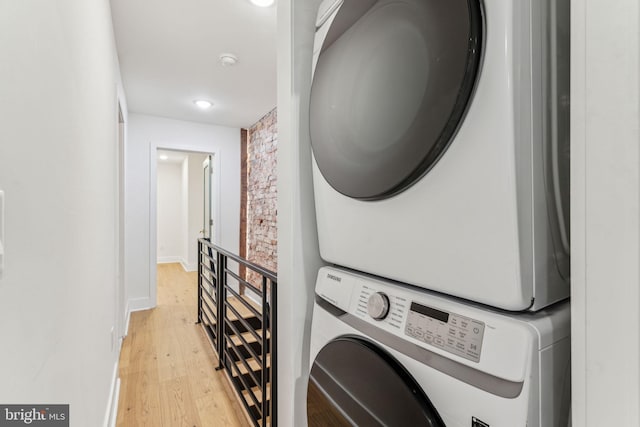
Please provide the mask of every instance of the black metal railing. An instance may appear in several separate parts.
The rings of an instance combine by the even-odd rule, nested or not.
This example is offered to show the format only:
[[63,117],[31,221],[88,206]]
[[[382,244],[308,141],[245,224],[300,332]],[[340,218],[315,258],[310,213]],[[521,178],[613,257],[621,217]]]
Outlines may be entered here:
[[[276,381],[276,304],[277,278],[276,274],[212,244],[207,239],[198,239],[198,321],[204,328],[218,356],[218,369],[224,369],[237,393],[239,399],[256,427],[261,426],[277,426],[276,401],[277,392]],[[260,279],[260,286],[239,276],[236,266],[245,266],[247,272],[255,272]],[[238,265],[229,266],[229,261]]]

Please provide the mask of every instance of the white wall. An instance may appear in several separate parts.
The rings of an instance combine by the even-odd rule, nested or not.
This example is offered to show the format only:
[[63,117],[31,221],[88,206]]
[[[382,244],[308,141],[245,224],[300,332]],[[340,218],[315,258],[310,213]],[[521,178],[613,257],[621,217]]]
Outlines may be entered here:
[[183,265],[187,271],[193,271],[197,270],[197,246],[196,242],[198,238],[202,237],[203,222],[204,200],[203,163],[207,156],[193,153],[188,155],[188,182],[187,219],[186,217],[188,227],[186,235],[186,257]]
[[572,147],[572,329],[573,419],[575,426],[640,426],[640,99],[640,5],[637,0],[620,0],[605,2],[589,0],[572,2]]
[[0,355],[0,402],[21,404],[38,403],[67,403],[71,405],[71,426],[98,426],[104,423],[118,353],[111,336],[116,310],[117,187],[116,170],[118,73],[108,0],[37,0],[21,1],[1,0],[0,5],[0,143],[0,188],[6,192],[6,271],[0,282],[0,336],[2,340]]
[[158,161],[157,166],[157,263],[179,262],[185,257],[186,235],[184,231],[184,219],[187,199],[183,195],[183,182],[182,163]]
[[311,80],[311,59],[316,15],[319,0],[306,1],[282,0],[278,3],[278,165],[278,392],[278,411],[279,425],[286,427],[306,426],[306,395],[309,367],[309,349],[310,327],[315,281],[321,262],[318,249],[311,172],[311,157],[308,124],[308,111]]
[[239,239],[240,177],[240,129],[174,120],[138,114],[129,114],[127,143],[126,178],[125,185],[126,199],[125,226],[127,230],[125,245],[127,256],[125,267],[125,281],[129,306],[129,310],[143,309],[155,306],[155,269],[155,234],[151,235],[150,228],[155,226],[156,220],[150,209],[150,201],[155,194],[155,181],[156,169],[155,162],[151,163],[151,151],[161,148],[198,152],[214,152],[219,162],[221,203],[224,208],[220,210],[220,245],[237,254]]

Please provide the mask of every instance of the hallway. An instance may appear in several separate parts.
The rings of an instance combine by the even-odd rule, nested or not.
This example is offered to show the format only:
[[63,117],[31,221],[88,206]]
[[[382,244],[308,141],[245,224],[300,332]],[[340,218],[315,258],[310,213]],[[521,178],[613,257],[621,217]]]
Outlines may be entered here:
[[180,264],[158,264],[158,304],[155,309],[131,313],[129,332],[123,344],[120,359],[120,368],[121,387],[118,410],[117,427],[159,426],[176,427],[243,426],[247,424],[241,409],[225,379],[223,371],[213,370],[217,359],[201,327],[195,324],[197,299],[197,272],[186,273]]

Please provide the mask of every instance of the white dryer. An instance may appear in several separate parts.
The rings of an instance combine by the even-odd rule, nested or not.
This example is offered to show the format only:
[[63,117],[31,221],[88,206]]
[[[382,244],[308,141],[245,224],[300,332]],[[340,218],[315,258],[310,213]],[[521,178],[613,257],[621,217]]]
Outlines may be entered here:
[[512,311],[537,310],[569,296],[569,0],[325,0],[318,11],[310,105],[310,129],[316,209],[321,256],[328,262]]
[[318,275],[311,336],[311,365],[307,397],[307,417],[309,427],[339,426],[528,427],[566,427],[569,418],[570,396],[570,306],[566,301],[532,314],[508,315],[466,304],[425,291],[369,278],[338,269],[322,268]]

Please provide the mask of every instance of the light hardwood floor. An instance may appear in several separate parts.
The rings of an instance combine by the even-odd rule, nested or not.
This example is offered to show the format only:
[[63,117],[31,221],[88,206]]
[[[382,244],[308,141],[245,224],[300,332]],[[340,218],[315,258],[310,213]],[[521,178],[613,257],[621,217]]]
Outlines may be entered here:
[[197,273],[186,273],[179,264],[159,264],[158,269],[158,305],[155,309],[132,313],[127,337],[124,341],[120,359],[120,372],[121,384],[117,423],[118,427],[174,427],[245,426],[249,425],[225,378],[223,371],[215,371],[217,360],[202,328],[194,323],[197,319]]

